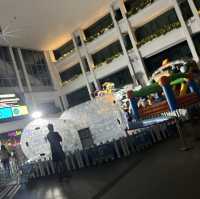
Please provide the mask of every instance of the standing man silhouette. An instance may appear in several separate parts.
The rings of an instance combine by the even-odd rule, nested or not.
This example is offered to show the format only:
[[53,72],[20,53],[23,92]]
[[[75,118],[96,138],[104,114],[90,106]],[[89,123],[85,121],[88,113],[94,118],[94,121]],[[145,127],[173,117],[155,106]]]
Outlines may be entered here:
[[47,136],[47,140],[49,141],[52,154],[52,158],[54,165],[56,173],[60,181],[62,181],[64,176],[67,176],[67,169],[65,161],[65,154],[63,150],[61,145],[62,139],[62,138],[59,133],[54,131],[54,127],[53,124],[48,124],[48,128],[49,132]]

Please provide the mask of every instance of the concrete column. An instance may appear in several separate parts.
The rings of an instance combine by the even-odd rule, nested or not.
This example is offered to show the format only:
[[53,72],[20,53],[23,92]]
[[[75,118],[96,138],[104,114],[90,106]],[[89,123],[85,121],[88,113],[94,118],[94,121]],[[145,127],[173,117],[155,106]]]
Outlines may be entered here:
[[200,27],[200,19],[198,11],[194,3],[194,0],[188,0],[188,3],[195,18],[199,25]]
[[178,18],[181,24],[182,29],[185,35],[187,42],[192,54],[194,60],[198,63],[199,63],[199,58],[197,52],[195,48],[195,46],[192,39],[186,23],[185,23],[181,10],[177,1],[178,0],[171,0],[173,1],[175,10]]
[[141,55],[137,46],[137,42],[135,36],[135,35],[132,28],[126,15],[126,9],[124,3],[124,1],[123,0],[119,0],[120,9],[125,23],[126,23],[127,28],[128,32],[133,48],[136,58],[135,59],[137,60],[137,64],[139,64],[143,72],[145,82],[147,83],[148,81],[147,73],[146,72],[145,65],[143,61],[143,59]]
[[76,54],[79,60],[79,61],[81,68],[86,84],[90,97],[90,99],[93,99],[93,94],[92,96],[93,91],[87,76],[85,69],[85,64],[82,59],[81,56],[80,52],[75,39],[75,35],[73,33],[72,37],[75,48]]
[[132,64],[129,56],[125,46],[123,37],[119,26],[118,23],[115,18],[114,10],[112,4],[110,8],[110,12],[113,22],[114,22],[114,26],[118,34],[118,36],[122,49],[123,53],[127,60],[127,64],[129,69],[129,71],[133,80],[133,82],[136,86],[137,85],[139,84],[137,78],[134,68]]
[[56,68],[54,63],[51,60],[51,52],[49,51],[44,51],[44,54],[47,64],[51,77],[54,89],[57,90],[59,90],[61,87],[61,81],[60,76]]
[[20,47],[19,49],[18,47],[17,50],[20,60],[22,67],[24,73],[25,79],[28,89],[29,92],[32,92],[32,89],[28,74],[26,68],[23,57],[21,51]]
[[23,86],[19,72],[15,59],[12,47],[9,47],[9,50],[11,57],[13,65],[16,75],[18,84],[20,91],[20,92],[24,93],[24,89]]
[[33,111],[37,109],[37,105],[35,100],[32,94],[32,89],[28,74],[26,68],[24,61],[23,56],[21,52],[21,49],[19,48],[17,48],[17,50],[20,60],[24,74],[25,80],[27,85],[28,91],[28,93],[25,93],[25,98],[28,99],[29,103],[30,102],[31,107],[28,107],[32,110],[30,111]]
[[82,30],[79,30],[79,34],[81,41],[84,51],[86,58],[88,62],[89,67],[93,80],[95,87],[96,90],[100,90],[101,88],[101,86],[99,82],[96,77],[94,69],[94,62],[91,55],[88,52],[87,46],[86,45],[84,41],[84,34]]

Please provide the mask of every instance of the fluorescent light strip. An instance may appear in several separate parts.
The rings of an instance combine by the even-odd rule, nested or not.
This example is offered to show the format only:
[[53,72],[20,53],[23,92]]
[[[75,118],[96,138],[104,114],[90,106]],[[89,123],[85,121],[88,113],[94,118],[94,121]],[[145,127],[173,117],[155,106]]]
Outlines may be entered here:
[[6,98],[12,98],[17,96],[14,94],[0,94],[0,97],[1,99]]
[[0,103],[5,102],[13,102],[20,101],[20,99],[18,98],[14,98],[12,99],[4,99],[0,100]]

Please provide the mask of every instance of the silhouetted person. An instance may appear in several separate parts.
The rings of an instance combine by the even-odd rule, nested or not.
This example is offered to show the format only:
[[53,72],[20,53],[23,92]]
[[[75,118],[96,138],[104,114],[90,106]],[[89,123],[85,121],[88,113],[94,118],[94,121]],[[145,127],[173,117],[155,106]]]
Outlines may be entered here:
[[3,165],[4,169],[7,173],[9,176],[10,174],[10,154],[6,148],[5,145],[1,145],[0,157],[2,165]]
[[54,127],[53,124],[48,124],[48,128],[49,132],[47,136],[47,140],[49,141],[51,149],[52,154],[52,158],[55,168],[56,173],[58,176],[60,181],[61,180],[62,180],[65,174],[66,177],[67,175],[67,169],[65,161],[65,154],[63,150],[61,145],[62,139],[62,138],[59,133],[54,131]]

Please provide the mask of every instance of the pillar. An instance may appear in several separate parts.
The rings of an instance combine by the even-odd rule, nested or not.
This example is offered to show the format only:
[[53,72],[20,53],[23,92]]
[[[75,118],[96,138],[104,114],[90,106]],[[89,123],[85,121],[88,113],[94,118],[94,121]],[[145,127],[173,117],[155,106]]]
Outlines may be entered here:
[[20,60],[22,67],[24,73],[25,79],[28,89],[29,92],[32,92],[32,89],[28,74],[26,68],[24,61],[23,56],[21,52],[21,49],[19,48],[17,48],[17,50]]
[[118,34],[118,36],[122,49],[123,53],[126,58],[129,71],[133,80],[133,82],[136,86],[137,85],[139,84],[137,80],[136,74],[134,68],[132,64],[129,56],[125,46],[123,37],[119,26],[118,23],[115,18],[114,10],[112,4],[110,8],[110,12],[113,22],[114,22],[114,26]]
[[18,85],[21,93],[24,93],[24,90],[20,75],[17,65],[15,59],[12,47],[9,47],[9,51],[11,56],[11,58],[15,72],[17,79]]
[[61,81],[60,76],[54,64],[55,63],[51,61],[51,56],[52,52],[50,51],[44,51],[44,54],[46,61],[50,74],[54,89],[57,90],[59,90],[61,87]]
[[127,96],[130,101],[130,104],[134,119],[139,120],[140,118],[139,112],[137,104],[137,102],[136,98],[135,98],[132,90],[130,90],[127,92]]
[[76,53],[80,64],[81,68],[86,84],[87,88],[89,93],[90,99],[93,99],[93,93],[92,95],[93,91],[89,81],[85,70],[85,66],[83,60],[82,60],[80,52],[75,39],[75,35],[73,33],[72,37],[75,48]]
[[82,30],[79,30],[79,34],[81,41],[84,51],[89,67],[92,77],[95,87],[96,90],[100,90],[101,88],[101,86],[98,79],[96,77],[94,69],[94,62],[92,57],[88,52],[87,46],[86,45],[84,41],[84,34]]
[[162,88],[163,91],[169,107],[170,109],[170,111],[175,111],[177,108],[177,104],[176,100],[172,87],[170,85],[169,78],[165,76],[161,77],[161,78],[159,83]]
[[182,29],[185,35],[187,42],[192,54],[194,60],[198,63],[199,63],[199,58],[194,44],[189,31],[187,25],[184,20],[181,10],[177,1],[178,0],[173,0],[175,10],[178,18],[181,24]]
[[137,46],[137,42],[135,36],[135,35],[132,28],[126,15],[126,9],[124,3],[124,1],[123,0],[119,0],[120,6],[120,8],[124,21],[126,24],[128,32],[133,48],[135,55],[135,59],[136,59],[138,63],[135,64],[139,64],[139,65],[141,68],[143,72],[145,82],[147,83],[148,81],[147,73],[145,69],[145,65],[143,61],[143,59]]

